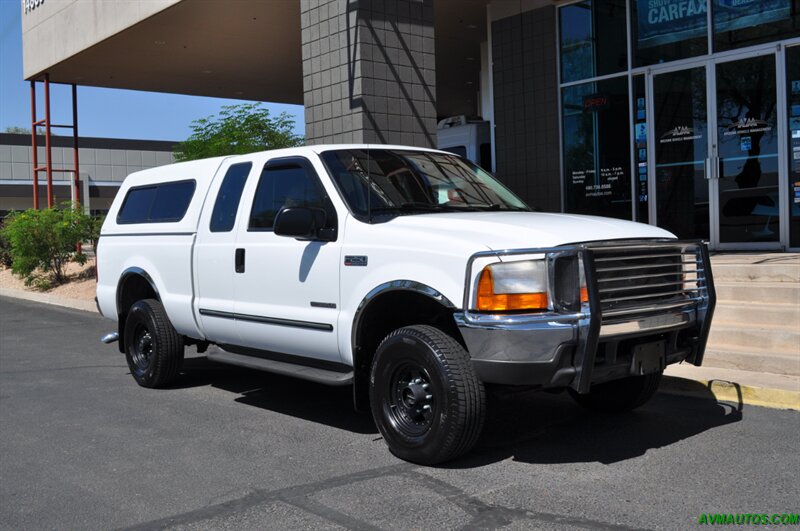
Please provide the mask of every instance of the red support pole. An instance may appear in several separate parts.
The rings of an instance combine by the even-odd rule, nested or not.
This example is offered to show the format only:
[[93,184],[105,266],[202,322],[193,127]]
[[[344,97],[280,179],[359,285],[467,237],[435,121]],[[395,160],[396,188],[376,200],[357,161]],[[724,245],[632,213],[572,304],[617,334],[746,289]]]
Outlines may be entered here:
[[77,209],[81,201],[81,197],[79,185],[80,181],[79,162],[78,126],[77,101],[77,88],[75,84],[72,84],[72,104],[73,126],[73,148],[74,170],[74,204]]
[[51,143],[51,123],[50,106],[49,83],[49,74],[45,74],[44,81],[45,113],[45,124],[46,164],[48,208],[52,208],[54,201],[53,193],[52,170]]
[[32,122],[32,160],[33,194],[33,208],[38,210],[39,206],[38,171],[37,169],[38,165],[37,129],[36,108],[36,97],[35,80],[31,80],[30,83],[31,110]]

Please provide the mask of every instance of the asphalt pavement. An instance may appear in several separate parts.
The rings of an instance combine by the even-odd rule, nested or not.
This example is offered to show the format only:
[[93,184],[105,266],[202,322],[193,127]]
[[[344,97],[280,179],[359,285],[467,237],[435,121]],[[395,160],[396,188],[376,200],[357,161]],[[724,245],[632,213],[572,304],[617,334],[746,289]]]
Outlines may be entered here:
[[473,529],[680,529],[696,527],[703,513],[800,513],[800,416],[798,412],[721,403],[714,399],[660,394],[638,411],[619,416],[596,416],[579,409],[566,394],[491,392],[488,427],[472,454],[441,467],[428,468],[402,462],[390,454],[368,415],[356,413],[351,408],[351,391],[212,363],[189,347],[182,377],[171,389],[151,390],[136,386],[116,345],[102,345],[98,339],[115,325],[96,314],[0,297],[0,529]]

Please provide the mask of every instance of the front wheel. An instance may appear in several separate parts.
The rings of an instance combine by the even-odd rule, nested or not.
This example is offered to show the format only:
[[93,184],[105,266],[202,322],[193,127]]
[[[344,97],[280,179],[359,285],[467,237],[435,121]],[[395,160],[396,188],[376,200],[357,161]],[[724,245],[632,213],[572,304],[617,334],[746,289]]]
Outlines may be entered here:
[[139,300],[131,306],[125,324],[124,342],[126,359],[132,375],[139,385],[150,388],[161,387],[169,383],[177,377],[183,359],[184,349],[182,339],[170,322],[161,301],[153,299]]
[[405,460],[421,464],[432,465],[452,459],[467,452],[473,447],[481,433],[485,415],[485,393],[483,385],[477,378],[470,363],[468,353],[455,339],[435,327],[416,325],[398,329],[387,336],[376,350],[370,381],[370,402],[375,422],[393,454]]
[[579,394],[570,389],[570,394],[578,404],[589,409],[610,413],[628,411],[641,406],[651,399],[657,390],[663,373],[659,371],[648,375],[629,377],[592,386],[589,394]]

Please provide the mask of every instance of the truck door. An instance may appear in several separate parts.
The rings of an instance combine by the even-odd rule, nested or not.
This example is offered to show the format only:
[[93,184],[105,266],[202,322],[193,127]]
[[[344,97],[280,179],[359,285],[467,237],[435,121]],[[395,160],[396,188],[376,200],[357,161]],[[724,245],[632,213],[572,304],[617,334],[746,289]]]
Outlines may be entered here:
[[196,281],[195,314],[199,316],[200,325],[209,340],[220,343],[238,344],[240,340],[233,319],[234,309],[234,276],[236,269],[236,232],[242,192],[253,167],[253,162],[241,162],[233,164],[225,162],[220,169],[223,179],[216,178],[210,188],[207,200],[200,218],[194,255],[194,273]]
[[286,206],[321,208],[326,212],[325,230],[334,235],[338,229],[336,211],[312,163],[304,157],[285,157],[268,160],[255,183],[248,184],[245,196],[248,202],[238,223],[236,252],[242,257],[242,268],[234,275],[236,324],[242,347],[318,360],[322,362],[341,362],[338,346],[336,325],[340,302],[339,291],[339,272],[341,237],[334,241],[302,241],[289,237],[275,235],[272,230],[277,213]]

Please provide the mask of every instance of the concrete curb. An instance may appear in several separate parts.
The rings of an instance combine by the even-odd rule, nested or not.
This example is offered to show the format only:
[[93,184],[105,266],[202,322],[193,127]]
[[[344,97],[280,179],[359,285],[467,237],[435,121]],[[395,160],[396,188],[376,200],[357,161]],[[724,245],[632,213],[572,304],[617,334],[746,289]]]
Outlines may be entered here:
[[720,379],[710,380],[697,380],[672,376],[664,376],[658,391],[669,394],[707,399],[711,393],[717,401],[732,402],[740,405],[744,404],[777,409],[800,410],[800,391],[757,387],[745,385]]
[[26,291],[8,288],[0,288],[0,296],[48,304],[95,313],[98,313],[94,301],[87,301],[75,299],[71,299],[43,293],[30,292]]

